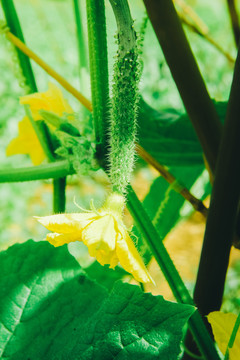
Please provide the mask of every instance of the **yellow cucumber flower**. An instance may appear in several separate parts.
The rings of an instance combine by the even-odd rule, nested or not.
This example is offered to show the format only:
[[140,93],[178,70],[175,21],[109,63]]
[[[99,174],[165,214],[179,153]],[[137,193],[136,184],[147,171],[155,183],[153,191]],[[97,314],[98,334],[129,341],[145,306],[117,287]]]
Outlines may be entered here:
[[39,222],[49,230],[54,232],[47,234],[46,240],[56,247],[75,241],[82,241],[87,247],[91,256],[96,258],[101,265],[109,264],[110,268],[114,268],[119,262],[126,271],[132,274],[136,280],[143,283],[154,282],[148,272],[140,255],[139,254],[122,221],[124,205],[124,198],[119,193],[110,194],[101,208],[97,210],[93,208],[92,211],[87,211],[83,213],[60,214],[42,217],[35,217]]
[[[20,104],[25,104],[29,105],[34,121],[43,119],[39,113],[39,110],[43,110],[50,111],[54,113],[59,116],[61,116],[65,113],[72,114],[73,110],[72,109],[66,100],[65,100],[61,91],[55,84],[49,83],[49,88],[46,92],[40,93],[36,93],[24,96],[20,98]],[[26,115],[19,123],[18,127],[19,129],[19,135],[10,142],[6,150],[6,155],[9,156],[17,154],[29,154],[34,165],[39,165],[45,158],[45,154],[34,130],[28,117]]]
[[28,117],[26,115],[18,124],[19,134],[16,138],[12,139],[8,146],[6,150],[6,155],[9,156],[19,154],[27,154],[30,156],[31,160],[34,165],[39,165],[45,158],[45,154],[34,130]]
[[43,110],[50,111],[54,113],[59,116],[61,116],[65,113],[73,113],[72,109],[66,100],[65,100],[61,91],[55,84],[49,82],[49,88],[46,92],[40,93],[35,93],[21,97],[20,98],[20,104],[29,105],[33,116],[34,120],[39,120],[43,118],[39,115],[39,110]]

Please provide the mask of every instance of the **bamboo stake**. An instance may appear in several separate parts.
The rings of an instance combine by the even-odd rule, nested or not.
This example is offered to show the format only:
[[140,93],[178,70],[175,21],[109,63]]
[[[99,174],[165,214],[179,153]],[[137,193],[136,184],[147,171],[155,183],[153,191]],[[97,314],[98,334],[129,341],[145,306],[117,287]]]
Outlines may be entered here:
[[83,95],[70,84],[59,74],[51,67],[31,50],[21,41],[14,35],[13,35],[10,31],[6,33],[7,38],[19,49],[30,58],[33,60],[51,76],[55,79],[69,92],[76,98],[90,111],[92,111],[92,106],[90,101]]

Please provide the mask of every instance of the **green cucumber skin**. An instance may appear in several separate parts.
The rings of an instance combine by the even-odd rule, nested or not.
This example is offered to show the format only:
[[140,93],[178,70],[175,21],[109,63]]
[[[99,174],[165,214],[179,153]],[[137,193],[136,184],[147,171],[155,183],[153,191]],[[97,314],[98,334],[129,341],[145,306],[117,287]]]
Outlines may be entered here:
[[136,131],[137,127],[136,118],[138,99],[139,68],[138,57],[138,50],[136,45],[132,50],[128,51],[122,56],[122,52],[120,49],[117,55],[117,60],[114,66],[114,71],[112,93],[111,127],[111,136],[110,143],[111,147],[110,158],[110,176],[114,189],[124,195],[127,185],[129,184],[134,164],[135,149]]

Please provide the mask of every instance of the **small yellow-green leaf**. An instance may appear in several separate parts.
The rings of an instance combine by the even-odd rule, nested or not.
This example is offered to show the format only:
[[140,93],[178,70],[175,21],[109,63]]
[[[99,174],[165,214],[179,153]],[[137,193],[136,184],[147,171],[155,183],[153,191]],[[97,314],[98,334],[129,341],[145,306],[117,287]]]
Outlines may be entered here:
[[[237,315],[230,313],[222,313],[217,311],[210,313],[207,317],[210,324],[211,324],[214,336],[219,348],[223,354],[225,354],[230,337],[232,333],[233,328],[237,318]],[[229,360],[239,360],[240,352],[240,328],[238,331],[232,348],[229,348]]]

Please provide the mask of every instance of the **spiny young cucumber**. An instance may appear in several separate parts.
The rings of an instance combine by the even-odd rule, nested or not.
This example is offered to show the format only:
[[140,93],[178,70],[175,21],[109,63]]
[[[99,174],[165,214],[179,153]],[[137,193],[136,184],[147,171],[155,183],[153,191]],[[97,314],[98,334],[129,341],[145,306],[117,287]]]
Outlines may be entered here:
[[133,28],[133,22],[128,8],[125,1],[118,1],[120,2],[111,1],[112,6],[116,17],[118,28],[118,50],[114,67],[112,91],[111,123],[110,130],[110,152],[109,156],[110,168],[109,172],[111,182],[113,186],[113,190],[124,194],[129,183],[134,165],[136,130],[136,118],[138,98],[138,85],[140,75],[138,57],[138,48],[136,44],[136,34]]

